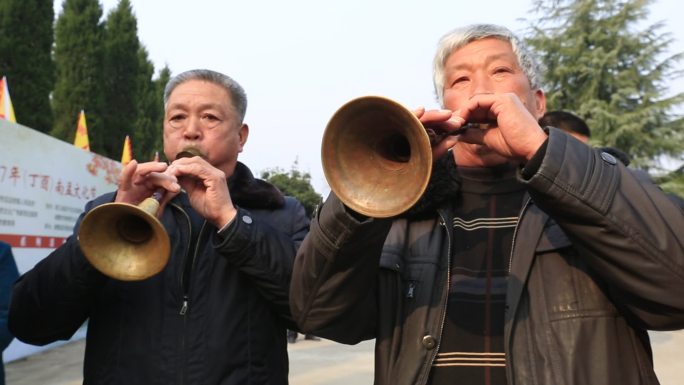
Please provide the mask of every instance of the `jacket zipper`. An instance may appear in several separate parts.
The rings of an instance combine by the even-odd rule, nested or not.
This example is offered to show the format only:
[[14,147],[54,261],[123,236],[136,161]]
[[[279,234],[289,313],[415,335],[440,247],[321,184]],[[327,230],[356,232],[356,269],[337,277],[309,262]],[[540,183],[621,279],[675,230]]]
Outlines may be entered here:
[[[183,268],[183,272],[181,275],[180,285],[183,293],[183,299],[179,313],[180,315],[185,316],[188,310],[189,306],[189,297],[190,277],[194,268],[195,263],[199,252],[200,241],[207,223],[205,219],[198,235],[196,244],[191,260],[186,261],[186,264]],[[190,254],[189,253],[190,245],[189,243],[186,255]],[[190,266],[188,267],[187,263],[190,263]]]
[[444,301],[443,299],[442,315],[439,328],[439,332],[436,346],[435,346],[431,355],[428,360],[428,364],[425,372],[423,372],[421,384],[425,384],[428,378],[427,376],[430,371],[441,345],[441,339],[443,331],[444,323],[446,317],[448,302],[448,292],[450,284],[450,264],[452,240],[452,234],[449,228],[442,212],[438,212],[440,219],[440,225],[443,226],[447,236],[447,240],[448,244],[447,253],[446,285],[447,289]]
[[[180,380],[179,383],[181,384],[185,383],[185,363],[187,359],[186,354],[186,339],[187,317],[186,315],[189,308],[189,294],[190,276],[198,253],[199,243],[198,241],[190,261],[186,261],[186,263],[183,267],[179,284],[183,295],[183,299],[179,313],[183,318],[183,330],[181,333],[181,339],[180,344],[183,363],[181,366],[179,376]],[[192,236],[192,222],[189,216],[185,210],[176,204],[170,204],[180,211],[185,217],[187,221],[189,238],[187,247],[185,251],[186,256],[190,256]],[[198,235],[197,240],[200,240],[207,221],[205,221]],[[187,262],[191,263],[189,270],[187,267]]]

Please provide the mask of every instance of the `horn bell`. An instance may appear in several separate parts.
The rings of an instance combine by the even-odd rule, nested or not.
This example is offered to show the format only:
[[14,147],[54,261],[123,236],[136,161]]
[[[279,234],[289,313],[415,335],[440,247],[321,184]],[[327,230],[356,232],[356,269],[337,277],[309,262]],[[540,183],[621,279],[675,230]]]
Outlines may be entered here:
[[138,206],[124,203],[109,203],[98,206],[87,213],[81,224],[78,237],[81,249],[89,262],[98,270],[109,277],[123,281],[137,281],[146,279],[158,273],[164,268],[168,261],[170,253],[170,243],[168,235],[160,221],[156,218],[155,214],[159,206],[159,202],[152,198],[148,198]]
[[325,176],[331,188],[342,201],[353,210],[369,217],[382,218],[395,216],[407,210],[415,204],[426,189],[432,171],[432,152],[429,137],[422,124],[412,112],[400,104],[390,99],[378,96],[364,96],[350,101],[337,110],[326,126],[322,143],[322,165]]

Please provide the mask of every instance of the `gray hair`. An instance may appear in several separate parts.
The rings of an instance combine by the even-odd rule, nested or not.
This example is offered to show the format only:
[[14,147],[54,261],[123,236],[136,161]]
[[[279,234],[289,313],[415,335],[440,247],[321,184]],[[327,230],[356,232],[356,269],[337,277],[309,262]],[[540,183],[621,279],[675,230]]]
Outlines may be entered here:
[[191,80],[198,80],[212,83],[224,88],[231,97],[232,104],[237,112],[240,124],[242,123],[246,114],[247,102],[247,97],[245,92],[238,82],[228,76],[218,72],[206,69],[196,69],[183,72],[174,77],[166,84],[163,97],[164,107],[166,109],[169,97],[175,88],[181,84]]
[[442,107],[444,107],[444,102],[443,98],[444,94],[445,70],[446,61],[453,52],[476,40],[479,40],[491,37],[509,42],[521,68],[527,77],[532,89],[540,89],[541,77],[540,67],[536,59],[525,43],[518,38],[515,34],[505,27],[489,24],[475,24],[468,26],[457,28],[443,36],[439,41],[433,64],[433,82],[437,100]]

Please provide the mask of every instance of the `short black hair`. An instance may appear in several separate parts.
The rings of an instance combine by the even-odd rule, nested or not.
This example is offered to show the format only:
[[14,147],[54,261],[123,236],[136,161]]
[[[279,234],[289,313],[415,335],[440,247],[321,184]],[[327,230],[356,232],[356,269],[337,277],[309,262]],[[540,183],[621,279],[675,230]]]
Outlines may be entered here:
[[588,138],[591,136],[590,129],[584,120],[576,115],[570,112],[559,110],[545,112],[543,117],[539,121],[539,123],[542,127],[549,126],[555,127],[570,133],[576,133],[587,137]]

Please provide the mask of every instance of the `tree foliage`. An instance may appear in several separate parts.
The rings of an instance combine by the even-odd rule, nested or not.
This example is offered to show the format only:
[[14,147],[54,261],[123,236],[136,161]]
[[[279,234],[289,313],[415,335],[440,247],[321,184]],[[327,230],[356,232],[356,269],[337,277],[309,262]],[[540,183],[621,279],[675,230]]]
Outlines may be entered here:
[[648,6],[653,0],[537,0],[535,10],[541,17],[531,23],[527,41],[537,52],[546,68],[544,86],[547,97],[548,109],[559,109],[572,111],[585,119],[592,129],[592,144],[614,147],[629,153],[636,167],[648,168],[658,164],[657,160],[661,155],[680,156],[684,150],[684,119],[675,111],[684,101],[684,93],[668,95],[668,83],[683,74],[675,64],[683,58],[682,53],[667,55],[672,39],[668,33],[662,33],[663,22],[642,26],[648,15]]
[[54,56],[57,72],[57,78],[53,95],[54,126],[51,132],[53,136],[70,142],[74,139],[79,111],[85,110],[91,151],[103,154],[105,147],[105,139],[100,135],[104,105],[103,78],[103,38],[104,28],[101,22],[102,10],[98,0],[65,0],[55,27],[55,41]]
[[164,84],[169,81],[170,73],[168,67],[162,70],[158,80],[153,79],[154,71],[154,67],[152,62],[148,58],[147,50],[141,46],[138,55],[140,69],[139,76],[137,83],[138,90],[137,117],[132,134],[133,149],[134,157],[139,161],[148,161],[154,158],[156,153],[162,153],[163,101],[162,102],[163,88],[159,88],[158,81]]
[[660,176],[655,178],[654,179],[664,191],[677,195],[684,198],[684,166],[683,166],[665,175]]
[[[141,68],[141,61],[145,64],[146,58],[142,60],[139,58],[141,46],[137,34],[137,20],[133,14],[129,0],[120,0],[117,6],[108,15],[105,23],[104,34],[104,61],[102,70],[103,74],[104,86],[103,90],[106,103],[106,107],[102,112],[102,123],[92,131],[104,140],[101,154],[116,159],[120,159],[125,136],[129,135],[135,140],[137,128],[135,125],[139,110],[138,104],[145,85],[151,81],[152,72],[147,68]],[[133,140],[134,147],[136,142]]]
[[43,132],[50,132],[53,119],[50,103],[50,94],[54,86],[55,72],[52,56],[54,11],[52,2],[33,0],[1,0],[0,5],[0,76],[6,76],[10,87],[10,91],[17,122]]
[[125,135],[131,136],[134,157],[141,161],[151,161],[157,151],[161,150],[163,109],[162,98],[163,87],[170,77],[168,68],[160,72],[159,80],[152,79],[155,71],[147,50],[141,43],[137,34],[137,20],[133,12],[130,0],[120,0],[117,6],[101,22],[102,11],[98,0],[65,0],[62,12],[56,23],[55,59],[57,63],[57,83],[55,88],[53,104],[56,118],[52,135],[64,140],[73,141],[78,113],[82,108],[86,112],[91,151],[118,160],[121,156]]
[[295,197],[301,202],[305,209],[308,216],[311,217],[315,209],[322,202],[322,196],[316,192],[311,183],[311,173],[298,171],[297,163],[296,161],[288,173],[279,168],[270,169],[261,172],[261,178],[268,181],[281,190],[283,194]]
[[155,112],[158,116],[156,126],[156,134],[150,148],[157,150],[162,158],[163,156],[163,122],[165,110],[164,111],[163,96],[164,90],[171,77],[171,72],[168,66],[165,66],[159,73],[157,79],[153,81],[154,90],[155,94],[154,95],[156,102]]

